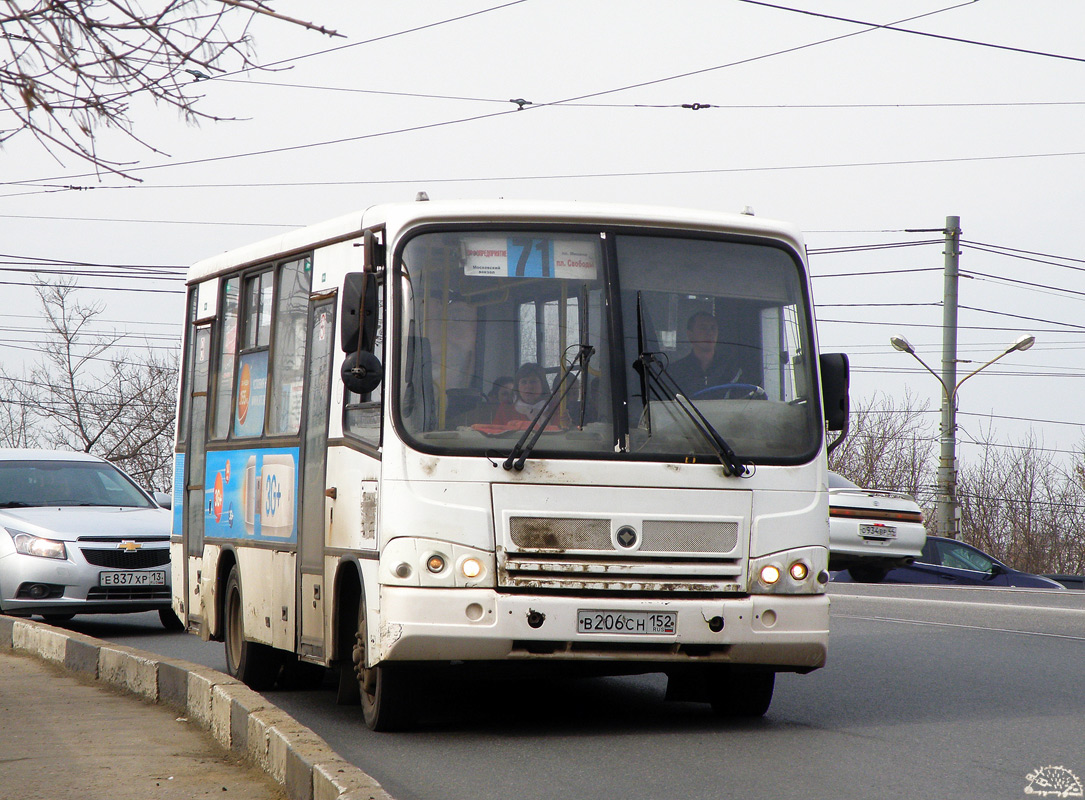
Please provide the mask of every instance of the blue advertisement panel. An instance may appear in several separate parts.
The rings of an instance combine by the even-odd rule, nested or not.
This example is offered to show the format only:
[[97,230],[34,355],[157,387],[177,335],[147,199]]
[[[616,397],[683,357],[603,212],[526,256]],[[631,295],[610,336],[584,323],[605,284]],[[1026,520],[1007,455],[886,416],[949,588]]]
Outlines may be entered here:
[[241,437],[259,436],[263,434],[263,427],[266,401],[268,354],[267,350],[244,354],[240,359],[237,399],[234,418],[234,436]]
[[208,452],[205,477],[205,515],[204,532],[207,537],[230,538],[284,543],[297,541],[297,505],[299,448],[271,448]]
[[173,486],[172,513],[173,517],[172,528],[172,535],[177,536],[183,536],[183,510],[185,471],[185,453],[177,453],[174,457]]

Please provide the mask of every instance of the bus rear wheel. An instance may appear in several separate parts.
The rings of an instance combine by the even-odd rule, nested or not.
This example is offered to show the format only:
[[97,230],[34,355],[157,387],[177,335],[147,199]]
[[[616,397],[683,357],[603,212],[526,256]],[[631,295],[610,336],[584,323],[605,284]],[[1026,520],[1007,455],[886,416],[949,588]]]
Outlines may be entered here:
[[382,732],[402,730],[410,726],[414,718],[414,707],[408,670],[402,666],[385,664],[367,667],[368,633],[364,597],[359,602],[357,631],[352,652],[353,672],[358,684],[361,704],[366,725],[372,730]]
[[244,606],[238,566],[233,565],[226,584],[224,611],[224,638],[228,674],[240,680],[257,691],[270,689],[275,683],[282,661],[276,650],[268,645],[247,640],[244,631]]

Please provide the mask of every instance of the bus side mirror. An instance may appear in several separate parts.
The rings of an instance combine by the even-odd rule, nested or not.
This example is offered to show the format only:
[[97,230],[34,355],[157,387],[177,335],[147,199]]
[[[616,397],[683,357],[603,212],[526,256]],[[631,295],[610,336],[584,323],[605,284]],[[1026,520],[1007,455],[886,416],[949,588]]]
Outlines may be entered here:
[[[359,350],[359,335],[361,338],[361,350],[372,351],[375,339],[378,316],[378,287],[374,275],[360,272],[346,274],[343,285],[340,320],[341,350],[348,353]],[[363,298],[363,285],[365,294]]]
[[827,429],[831,431],[846,431],[849,415],[849,396],[850,384],[849,361],[845,353],[831,353],[829,354],[820,354],[819,360],[822,380],[822,393],[823,407]]
[[383,367],[377,356],[370,352],[364,350],[360,352],[356,351],[348,354],[344,361],[341,372],[341,376],[345,386],[352,393],[364,396],[374,391],[379,385],[383,378]]

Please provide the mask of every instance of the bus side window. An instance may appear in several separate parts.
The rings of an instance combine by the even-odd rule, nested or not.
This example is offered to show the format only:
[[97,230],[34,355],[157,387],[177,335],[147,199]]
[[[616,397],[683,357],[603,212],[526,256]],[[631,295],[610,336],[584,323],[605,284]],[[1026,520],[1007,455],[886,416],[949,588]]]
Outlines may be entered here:
[[215,380],[212,431],[212,438],[223,439],[228,438],[232,419],[233,397],[235,380],[237,348],[240,280],[237,276],[226,279],[224,283],[222,306],[221,327],[218,333],[220,346],[215,368],[217,373]]
[[[344,408],[344,432],[374,446],[379,446],[383,411],[382,395],[385,384],[383,381],[373,392],[366,395],[355,394],[344,388],[345,397]],[[387,363],[384,351],[384,282],[380,281],[377,286],[377,320],[375,337],[372,351],[382,363]]]
[[272,435],[297,435],[300,426],[304,380],[309,295],[311,279],[311,259],[307,257],[282,264],[279,273],[279,281],[274,319],[275,332],[272,352],[268,395],[269,409],[267,434]]
[[263,435],[268,383],[268,361],[271,336],[271,319],[273,311],[273,271],[269,269],[245,279],[242,295],[242,336],[237,388],[234,408],[233,437],[254,437]]

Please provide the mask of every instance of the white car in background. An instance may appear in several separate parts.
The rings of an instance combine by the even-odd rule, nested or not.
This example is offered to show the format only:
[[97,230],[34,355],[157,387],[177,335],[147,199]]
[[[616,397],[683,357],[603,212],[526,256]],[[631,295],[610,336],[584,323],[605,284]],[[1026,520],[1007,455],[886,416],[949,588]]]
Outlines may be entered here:
[[157,611],[165,628],[178,631],[182,625],[172,610],[169,543],[172,520],[170,512],[161,507],[125,473],[102,458],[82,453],[23,449],[0,449],[0,613],[21,616],[39,615],[49,622],[61,622],[81,614]]
[[829,566],[830,571],[847,570],[853,579],[860,582],[880,582],[890,569],[910,564],[921,556],[926,539],[922,510],[913,498],[905,493],[862,488],[837,474],[829,472],[830,531]]

